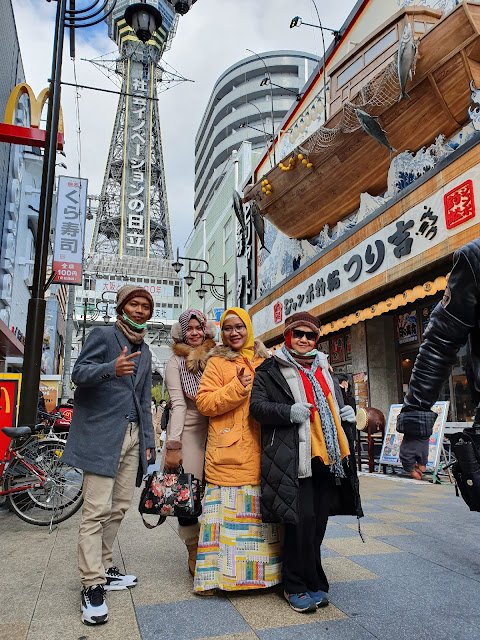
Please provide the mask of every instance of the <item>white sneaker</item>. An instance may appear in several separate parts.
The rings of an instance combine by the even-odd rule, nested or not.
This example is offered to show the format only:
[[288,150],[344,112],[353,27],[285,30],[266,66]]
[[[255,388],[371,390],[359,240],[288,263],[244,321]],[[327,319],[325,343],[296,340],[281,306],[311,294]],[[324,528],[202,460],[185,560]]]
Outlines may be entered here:
[[108,620],[108,608],[105,599],[104,589],[103,585],[98,584],[87,587],[82,587],[82,602],[81,606],[82,614],[82,623],[89,625],[97,625],[106,623]]
[[105,591],[121,590],[134,587],[137,585],[137,580],[136,576],[132,575],[126,575],[120,572],[117,567],[111,567],[105,571],[106,584],[104,586]]

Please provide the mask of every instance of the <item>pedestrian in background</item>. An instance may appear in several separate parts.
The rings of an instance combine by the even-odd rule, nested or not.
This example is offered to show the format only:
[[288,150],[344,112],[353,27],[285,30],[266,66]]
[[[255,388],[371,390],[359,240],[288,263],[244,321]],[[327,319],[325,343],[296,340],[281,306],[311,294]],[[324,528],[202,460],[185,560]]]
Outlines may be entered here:
[[252,381],[257,367],[269,356],[263,344],[254,341],[253,328],[248,314],[240,308],[230,308],[223,313],[220,322],[223,345],[212,350],[197,392],[197,408],[209,418],[205,463],[206,486],[200,531],[194,588],[197,593],[208,593],[217,588],[229,591],[270,587],[281,581],[281,569],[279,531],[277,525],[263,525],[260,513],[260,427],[249,415],[249,404]]
[[283,570],[282,579],[285,597],[295,611],[303,613],[315,611],[317,607],[327,606],[329,585],[322,566],[320,548],[325,532],[329,514],[345,514],[362,515],[354,460],[349,461],[350,448],[341,422],[355,422],[355,414],[350,406],[339,407],[326,355],[316,350],[320,326],[318,318],[302,311],[287,318],[284,331],[285,343],[271,358],[258,367],[253,384],[250,408],[251,415],[260,422],[262,431],[261,483],[262,487],[261,508],[264,522],[284,522]]
[[108,622],[108,611],[104,591],[125,589],[136,585],[138,579],[133,575],[125,575],[112,565],[112,548],[119,527],[131,503],[137,477],[139,482],[147,470],[148,460],[154,462],[155,444],[151,410],[151,352],[144,341],[147,320],[153,315],[154,303],[150,294],[142,288],[126,285],[119,290],[117,296],[117,320],[115,326],[94,328],[89,335],[73,369],[72,380],[77,386],[75,393],[75,409],[65,450],[62,459],[65,463],[84,470],[83,493],[84,500],[79,531],[78,560],[82,586],[82,620],[85,624],[94,625]]
[[[192,474],[202,482],[203,478],[204,458],[208,424],[208,419],[198,411],[195,398],[206,363],[208,353],[215,345],[216,326],[199,310],[188,310],[180,315],[179,322],[174,324],[171,331],[173,342],[172,348],[173,354],[166,366],[166,385],[170,399],[170,408],[166,435],[164,465],[165,471],[176,472],[181,464],[185,472]],[[178,518],[179,534],[188,551],[188,566],[190,573],[194,576],[199,530],[200,526],[197,518]]]

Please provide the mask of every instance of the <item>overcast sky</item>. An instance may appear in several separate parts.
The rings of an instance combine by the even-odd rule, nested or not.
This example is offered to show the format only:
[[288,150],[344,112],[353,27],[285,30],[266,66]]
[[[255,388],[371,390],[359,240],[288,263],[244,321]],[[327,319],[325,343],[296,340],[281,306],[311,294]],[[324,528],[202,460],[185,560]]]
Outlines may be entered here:
[[[320,31],[311,27],[289,28],[291,18],[299,14],[306,22],[316,22],[312,0],[198,0],[188,14],[180,18],[177,34],[164,59],[182,75],[194,81],[181,84],[160,95],[160,109],[170,215],[174,247],[184,244],[193,226],[194,146],[195,135],[215,81],[226,68],[248,55],[247,48],[259,52],[280,49],[294,49],[322,55]],[[12,0],[26,79],[36,93],[47,85],[50,76],[56,3],[43,0]],[[116,110],[118,96],[80,89],[81,175],[89,179],[89,194],[100,194]],[[106,23],[93,28],[77,30],[76,70],[78,83],[113,89],[117,88],[87,60],[109,53],[118,53],[116,46],[108,37]],[[78,176],[77,125],[75,106],[75,89],[65,86],[62,91],[62,102],[66,136],[65,152],[68,171],[59,168],[59,173]],[[356,0],[316,0],[324,26],[339,28],[354,5]],[[73,65],[68,54],[68,37],[66,41],[62,79],[68,82],[74,82]],[[85,0],[77,0],[77,7],[86,6]]]

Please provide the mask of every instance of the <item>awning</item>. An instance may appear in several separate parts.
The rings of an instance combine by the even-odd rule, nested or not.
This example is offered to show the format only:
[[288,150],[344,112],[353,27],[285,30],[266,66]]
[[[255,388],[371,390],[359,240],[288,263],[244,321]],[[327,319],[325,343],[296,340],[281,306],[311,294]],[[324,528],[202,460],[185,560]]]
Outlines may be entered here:
[[376,317],[424,298],[445,290],[449,273],[446,277],[442,276],[438,277],[433,281],[428,281],[421,285],[417,285],[412,289],[408,289],[402,293],[375,304],[326,324],[321,327],[320,336],[324,336],[330,333],[338,331],[363,321]]
[[4,322],[0,319],[0,357],[15,356],[19,356],[23,357],[24,351],[24,345],[18,340],[14,334]]

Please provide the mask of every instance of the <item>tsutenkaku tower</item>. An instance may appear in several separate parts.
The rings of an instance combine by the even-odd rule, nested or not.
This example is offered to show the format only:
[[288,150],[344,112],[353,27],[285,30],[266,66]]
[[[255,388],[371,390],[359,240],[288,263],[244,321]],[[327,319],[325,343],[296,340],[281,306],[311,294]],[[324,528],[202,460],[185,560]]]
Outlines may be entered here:
[[158,63],[163,52],[168,48],[175,33],[179,13],[186,13],[193,3],[162,0],[147,0],[148,4],[155,6],[162,14],[162,25],[145,44],[139,41],[124,19],[124,12],[128,5],[136,4],[136,0],[118,0],[114,10],[107,18],[110,38],[117,43],[120,55],[115,68],[122,77],[122,85],[108,157],[91,246],[92,252],[114,254],[121,257],[132,256],[140,258],[160,258],[171,259],[173,256],[163,157],[157,90],[161,72]]

